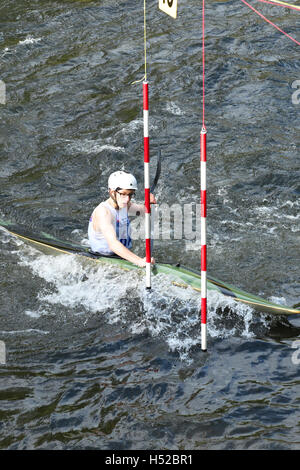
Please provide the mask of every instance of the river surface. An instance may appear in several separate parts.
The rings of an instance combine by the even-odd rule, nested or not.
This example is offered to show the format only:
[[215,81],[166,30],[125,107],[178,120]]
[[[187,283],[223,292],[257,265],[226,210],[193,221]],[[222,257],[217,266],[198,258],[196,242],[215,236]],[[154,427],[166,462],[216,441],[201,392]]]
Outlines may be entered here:
[[[199,316],[200,294],[171,285],[164,277],[154,277],[151,292],[146,293],[142,274],[130,273],[65,254],[53,254],[17,239],[0,229],[1,252],[0,307],[0,344],[6,349],[0,367],[0,449],[202,450],[207,449],[298,449],[300,444],[299,421],[299,317],[270,317],[211,293],[208,297],[208,351],[202,352]],[[144,77],[143,1],[90,1],[2,0],[0,7],[0,79],[6,84],[6,103],[0,105],[0,218],[85,244],[88,220],[93,208],[106,197],[108,174],[120,168],[133,172],[141,185],[136,198],[143,201],[143,141],[142,82],[134,83]],[[208,150],[207,184],[208,188],[208,273],[226,282],[288,306],[300,302],[300,240],[299,99],[295,82],[300,79],[299,47],[237,0],[208,2],[206,10],[206,119]],[[162,155],[162,172],[155,192],[159,204],[196,207],[199,202],[200,183],[199,138],[202,122],[201,7],[195,0],[179,1],[177,21],[159,11],[155,0],[147,2],[147,76],[149,83],[151,172],[154,177],[159,147]],[[200,269],[200,242],[164,234],[153,243],[156,260],[177,262]],[[299,12],[256,2],[254,6],[299,42]],[[136,240],[134,250],[143,256],[144,240]]]

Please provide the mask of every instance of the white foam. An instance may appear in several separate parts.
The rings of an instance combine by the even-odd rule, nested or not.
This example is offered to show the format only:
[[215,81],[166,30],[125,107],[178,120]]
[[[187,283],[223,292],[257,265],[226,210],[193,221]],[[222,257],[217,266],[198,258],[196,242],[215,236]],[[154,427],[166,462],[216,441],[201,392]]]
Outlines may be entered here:
[[[144,123],[143,118],[138,118],[133,120],[128,123],[125,123],[121,129],[117,134],[115,134],[115,138],[117,137],[118,139],[118,134],[119,132],[123,135],[126,136],[134,134],[138,131],[142,129],[143,129]],[[156,130],[158,126],[154,124],[153,120],[150,119],[149,124],[149,130]]]
[[300,204],[300,200],[298,199],[294,200],[296,201],[286,201],[286,202],[282,204],[282,208],[283,208],[287,206],[291,208],[295,207],[294,206],[298,207]]
[[41,314],[42,313],[35,311],[27,310],[23,313],[26,313],[24,314],[32,318],[40,318]]
[[[0,227],[0,232],[3,232],[1,239],[1,243],[10,243],[12,240],[13,239],[16,246],[20,246],[23,245],[23,242],[15,236],[11,235],[5,227],[1,226]],[[15,253],[13,250],[12,253]]]
[[111,144],[106,143],[101,140],[95,140],[83,139],[85,140],[80,140],[68,141],[67,148],[69,150],[72,152],[80,152],[86,154],[100,153],[104,151],[112,151],[120,153],[125,153],[125,148],[120,146],[116,146]]
[[283,297],[271,296],[269,299],[269,301],[274,303],[280,305],[286,306],[287,304],[287,302],[285,298]]
[[21,45],[34,44],[39,42],[43,39],[39,38],[33,38],[33,37],[29,35],[23,40],[19,41],[20,46]]
[[124,134],[128,134],[135,133],[135,132],[143,127],[143,120],[142,118],[138,118],[138,119],[133,120],[128,123],[127,123],[122,127],[121,132]]
[[6,330],[0,331],[1,336],[2,335],[14,335],[30,333],[30,334],[33,333],[43,334],[44,335],[49,334],[49,332],[37,329],[32,329],[28,328],[30,329],[21,330],[17,330],[5,331]]
[[10,51],[8,47],[4,48],[4,49],[1,54],[0,57],[3,57]]
[[[26,315],[36,318],[43,315],[53,314],[53,306],[66,307],[75,315],[84,314],[84,319],[89,315],[104,315],[107,322],[111,324],[121,323],[135,335],[147,331],[153,337],[157,337],[164,340],[172,352],[176,350],[182,359],[186,360],[192,348],[201,344],[201,323],[200,318],[201,296],[191,288],[183,289],[170,283],[170,279],[162,273],[152,277],[152,288],[150,292],[145,289],[143,270],[126,271],[108,264],[94,263],[87,259],[65,254],[61,254],[53,256],[44,254],[25,244],[19,252],[21,264],[30,268],[34,275],[38,276],[48,283],[47,288],[42,288],[38,295],[40,306],[39,311],[26,310]],[[225,338],[236,336],[248,338],[253,337],[251,326],[253,322],[253,312],[251,308],[217,292],[208,290],[208,320],[207,324],[208,336],[212,338]],[[235,315],[234,319],[221,311],[231,308]]]
[[169,112],[174,115],[183,115],[186,113],[180,109],[180,108],[176,103],[172,102],[168,102],[166,106],[166,110]]
[[[209,320],[207,326],[209,335],[213,337],[223,338],[227,338],[231,336],[240,336],[246,338],[250,338],[254,336],[254,333],[249,330],[253,319],[253,309],[245,304],[237,302],[234,298],[227,297],[215,291],[208,291],[207,300],[209,312],[208,313]],[[226,308],[229,309],[237,315],[240,321],[235,323],[235,326],[229,329],[226,320],[226,314],[224,314],[223,322],[220,322],[220,315],[219,311]]]

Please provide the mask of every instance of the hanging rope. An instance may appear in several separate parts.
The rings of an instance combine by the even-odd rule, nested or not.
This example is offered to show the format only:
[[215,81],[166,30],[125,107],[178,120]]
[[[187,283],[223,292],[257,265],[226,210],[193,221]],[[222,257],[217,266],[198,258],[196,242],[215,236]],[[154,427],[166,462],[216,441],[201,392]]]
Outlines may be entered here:
[[146,0],[144,0],[144,77],[139,80],[132,82],[132,84],[140,83],[142,81],[147,81],[147,36],[146,19],[147,21],[146,14]]
[[271,4],[277,6],[283,7],[300,11],[300,6],[299,6],[276,0],[256,0],[265,3]]
[[[263,19],[274,27],[290,39],[298,45],[300,45],[300,42],[299,42],[287,33],[280,28],[274,23],[263,15],[252,6],[244,0],[240,0],[251,9]],[[258,0],[261,1],[263,0]]]
[[147,81],[147,38],[146,21],[146,0],[144,0],[144,65],[145,69],[144,80]]
[[202,126],[205,130],[205,0],[203,0],[202,11]]

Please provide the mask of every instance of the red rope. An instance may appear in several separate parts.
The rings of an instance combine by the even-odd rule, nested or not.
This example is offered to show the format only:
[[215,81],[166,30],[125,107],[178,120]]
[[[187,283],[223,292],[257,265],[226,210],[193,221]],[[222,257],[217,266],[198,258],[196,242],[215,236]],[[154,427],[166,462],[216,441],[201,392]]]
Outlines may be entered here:
[[282,4],[275,2],[274,2],[270,0],[256,0],[265,3],[271,4],[275,6],[286,8],[293,9],[297,11],[300,11],[300,7],[295,5],[296,6],[289,4]]
[[254,11],[257,14],[267,22],[277,29],[278,30],[285,35],[294,42],[298,45],[300,45],[300,42],[299,42],[284,31],[271,21],[264,16],[248,3],[244,0],[241,0],[241,1]]

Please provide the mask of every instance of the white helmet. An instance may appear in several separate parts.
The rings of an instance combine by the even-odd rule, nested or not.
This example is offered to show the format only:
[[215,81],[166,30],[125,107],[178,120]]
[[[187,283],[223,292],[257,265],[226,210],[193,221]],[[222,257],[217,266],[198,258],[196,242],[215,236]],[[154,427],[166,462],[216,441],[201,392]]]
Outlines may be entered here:
[[117,171],[113,173],[109,176],[108,183],[108,188],[114,190],[118,188],[125,189],[132,189],[136,190],[137,188],[137,183],[136,179],[132,174],[124,172],[125,171]]

